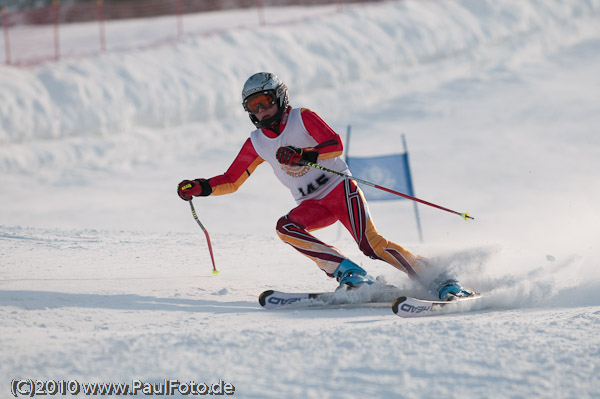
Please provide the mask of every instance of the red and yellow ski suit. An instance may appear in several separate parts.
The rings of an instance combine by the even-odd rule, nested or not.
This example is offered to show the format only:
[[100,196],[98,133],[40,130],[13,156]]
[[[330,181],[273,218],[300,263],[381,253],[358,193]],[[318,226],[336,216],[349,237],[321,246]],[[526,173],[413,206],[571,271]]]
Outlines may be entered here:
[[364,197],[360,189],[354,181],[330,174],[308,166],[290,166],[279,164],[274,155],[280,146],[292,146],[318,152],[317,162],[329,168],[349,174],[347,165],[341,157],[343,150],[341,138],[315,113],[307,109],[289,107],[282,117],[279,135],[268,129],[258,129],[252,132],[228,170],[224,174],[208,179],[214,195],[223,195],[235,192],[248,178],[260,164],[266,161],[270,164],[279,180],[290,189],[299,205],[277,221],[276,231],[282,240],[314,261],[320,269],[331,276],[340,263],[346,258],[338,249],[323,242],[309,232],[331,225],[339,220],[352,235],[363,253],[371,258],[382,260],[407,273],[414,279],[424,274],[427,263],[399,245],[387,240],[379,234],[373,223]]

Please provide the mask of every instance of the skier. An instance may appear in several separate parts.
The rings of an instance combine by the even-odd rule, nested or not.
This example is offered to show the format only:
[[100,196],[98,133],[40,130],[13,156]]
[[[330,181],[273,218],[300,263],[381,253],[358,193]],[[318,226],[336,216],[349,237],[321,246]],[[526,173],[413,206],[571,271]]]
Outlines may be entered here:
[[[384,238],[375,228],[365,199],[360,189],[354,181],[301,164],[302,161],[316,162],[328,168],[350,174],[347,164],[341,157],[343,149],[341,137],[314,112],[305,108],[292,108],[289,103],[287,86],[273,73],[260,72],[249,77],[243,86],[242,103],[256,129],[252,132],[229,168],[224,174],[207,179],[184,180],[178,184],[178,195],[187,202],[194,196],[223,195],[235,192],[264,160],[270,164],[276,176],[290,190],[298,206],[277,221],[276,230],[281,239],[312,260],[330,277],[335,277],[342,287],[356,287],[373,282],[364,269],[349,259],[336,248],[323,242],[309,232],[330,225],[339,220],[352,235],[362,252],[371,258],[385,261],[422,283],[427,284],[432,268],[424,258],[416,256],[401,246]],[[443,301],[474,294],[471,290],[465,289],[455,278],[437,277],[429,286]]]

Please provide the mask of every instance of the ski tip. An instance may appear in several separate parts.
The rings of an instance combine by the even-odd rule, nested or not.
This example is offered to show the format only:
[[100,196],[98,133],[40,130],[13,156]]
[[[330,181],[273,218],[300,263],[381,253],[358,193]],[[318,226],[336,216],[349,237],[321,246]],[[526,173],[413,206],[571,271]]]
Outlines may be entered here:
[[392,304],[392,310],[396,315],[398,312],[399,306],[408,299],[407,298],[406,296],[402,296],[395,299]]
[[264,307],[266,303],[266,298],[274,293],[274,290],[266,290],[259,295],[259,304]]

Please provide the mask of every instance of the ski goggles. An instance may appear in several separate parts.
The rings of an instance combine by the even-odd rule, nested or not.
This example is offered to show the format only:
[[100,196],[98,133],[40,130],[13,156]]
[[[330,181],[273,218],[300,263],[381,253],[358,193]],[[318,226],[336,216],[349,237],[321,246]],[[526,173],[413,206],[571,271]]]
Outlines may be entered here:
[[251,96],[245,100],[243,105],[245,110],[254,114],[258,113],[259,108],[267,109],[274,105],[276,102],[275,96],[269,92],[262,92],[264,93],[259,93]]

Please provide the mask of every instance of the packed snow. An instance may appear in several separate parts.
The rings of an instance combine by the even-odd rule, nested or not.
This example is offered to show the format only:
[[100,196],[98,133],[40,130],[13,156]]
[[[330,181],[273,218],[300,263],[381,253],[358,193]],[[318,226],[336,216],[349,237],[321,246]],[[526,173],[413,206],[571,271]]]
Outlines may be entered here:
[[[0,66],[0,351],[0,397],[10,397],[14,379],[131,383],[172,380],[230,384],[239,398],[600,398],[600,275],[597,258],[600,217],[600,0],[409,0],[357,5],[292,23],[229,29],[210,35],[187,35],[175,44],[128,52],[112,52],[22,68]],[[266,311],[256,301],[262,290],[313,291],[333,290],[337,286],[310,261],[280,241],[274,231],[276,220],[296,205],[288,192],[264,165],[234,195],[194,199],[199,218],[210,234],[220,275],[214,277],[205,237],[175,189],[179,180],[223,174],[253,128],[240,103],[241,87],[248,76],[262,70],[275,72],[287,83],[292,105],[312,108],[345,138],[348,124],[352,126],[351,155],[387,154],[402,151],[400,135],[406,134],[417,197],[474,216],[472,221],[419,204],[424,240],[419,242],[411,203],[405,200],[369,203],[375,224],[383,235],[455,272],[463,284],[483,293],[481,310],[412,320],[397,318],[387,305]],[[364,257],[347,233],[335,226],[314,233],[339,248],[370,273],[419,297],[428,294],[392,266]],[[226,20],[238,18],[234,11],[218,15]],[[122,35],[123,45],[137,37]]]

